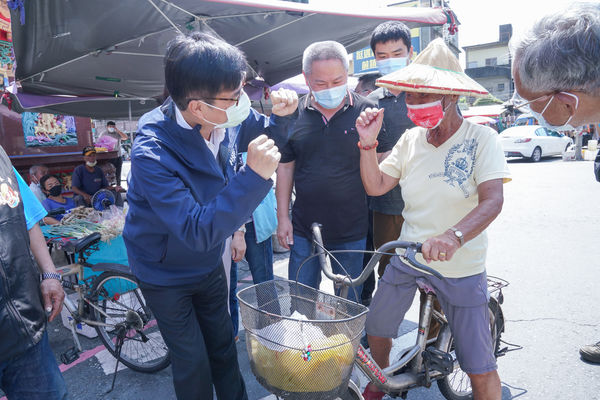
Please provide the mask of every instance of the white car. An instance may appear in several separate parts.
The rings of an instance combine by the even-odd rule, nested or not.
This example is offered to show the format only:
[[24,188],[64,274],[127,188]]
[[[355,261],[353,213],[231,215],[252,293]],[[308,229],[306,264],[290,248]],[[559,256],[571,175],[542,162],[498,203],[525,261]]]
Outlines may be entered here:
[[545,156],[562,155],[572,143],[572,139],[561,133],[549,130],[539,125],[528,125],[526,126],[515,126],[502,131],[500,138],[503,149],[506,157],[519,157],[528,158],[535,163]]

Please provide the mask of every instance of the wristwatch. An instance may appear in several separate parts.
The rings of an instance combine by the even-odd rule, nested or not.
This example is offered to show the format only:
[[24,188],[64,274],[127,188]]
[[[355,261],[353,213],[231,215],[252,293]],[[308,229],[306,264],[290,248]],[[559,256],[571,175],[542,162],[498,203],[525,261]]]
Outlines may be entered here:
[[246,229],[245,225],[243,225],[236,231],[239,231],[245,233],[246,233]]
[[455,237],[458,239],[461,246],[464,244],[464,236],[462,232],[456,228],[455,227],[451,227],[450,230],[453,231]]
[[59,281],[61,281],[61,275],[57,273],[45,272],[41,274],[41,280],[51,279],[55,279]]

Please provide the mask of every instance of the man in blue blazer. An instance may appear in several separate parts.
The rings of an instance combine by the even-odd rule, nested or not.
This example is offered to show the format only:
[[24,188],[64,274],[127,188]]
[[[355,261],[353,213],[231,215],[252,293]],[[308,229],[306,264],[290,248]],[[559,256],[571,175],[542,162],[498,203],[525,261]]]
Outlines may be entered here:
[[[213,386],[219,399],[247,399],[244,382],[239,370],[231,320],[227,310],[227,285],[221,257],[225,240],[248,220],[251,214],[273,185],[270,178],[277,167],[280,157],[275,141],[261,133],[265,132],[277,141],[285,141],[291,118],[282,116],[294,113],[298,97],[288,92],[274,96],[273,116],[267,121],[265,117],[250,110],[250,101],[242,89],[247,65],[243,53],[235,47],[205,34],[195,33],[186,37],[179,37],[170,43],[165,58],[165,81],[170,96],[163,105],[142,117],[132,151],[132,163],[128,194],[129,210],[123,235],[127,249],[130,267],[140,282],[140,287],[170,351],[175,391],[178,399],[213,399]],[[238,134],[255,138],[249,143],[247,163],[240,166],[237,157]],[[228,129],[240,125],[240,129]]]

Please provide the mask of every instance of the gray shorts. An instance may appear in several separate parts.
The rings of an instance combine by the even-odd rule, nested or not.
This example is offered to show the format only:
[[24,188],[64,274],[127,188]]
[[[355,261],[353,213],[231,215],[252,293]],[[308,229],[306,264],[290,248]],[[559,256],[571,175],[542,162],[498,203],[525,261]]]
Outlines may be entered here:
[[497,369],[491,335],[488,308],[487,276],[485,272],[464,278],[449,278],[442,280],[414,269],[403,263],[398,256],[393,256],[388,265],[372,300],[366,322],[366,334],[380,337],[395,338],[398,334],[399,327],[412,303],[417,289],[416,278],[425,278],[434,287],[439,301],[448,321],[453,335],[457,358],[463,371],[472,374],[483,374]]

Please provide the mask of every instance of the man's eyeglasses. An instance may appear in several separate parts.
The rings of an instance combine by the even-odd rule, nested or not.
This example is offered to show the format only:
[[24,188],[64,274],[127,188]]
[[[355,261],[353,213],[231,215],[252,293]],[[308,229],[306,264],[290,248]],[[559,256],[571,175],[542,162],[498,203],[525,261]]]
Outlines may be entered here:
[[[236,107],[239,103],[241,96],[241,92],[240,95],[236,98],[216,98],[218,97],[211,98],[207,97],[203,98],[188,98],[187,101],[188,105],[190,101],[200,101],[205,102],[205,100],[218,100],[225,101],[234,102],[234,103]],[[210,106],[213,106],[208,103],[206,103]]]
[[518,109],[524,108],[526,111],[530,111],[530,104],[537,101],[548,98],[549,98],[554,95],[553,94],[549,94],[543,95],[535,99],[531,100],[527,100],[523,98],[515,91],[511,99],[511,101],[513,104],[513,108]]

